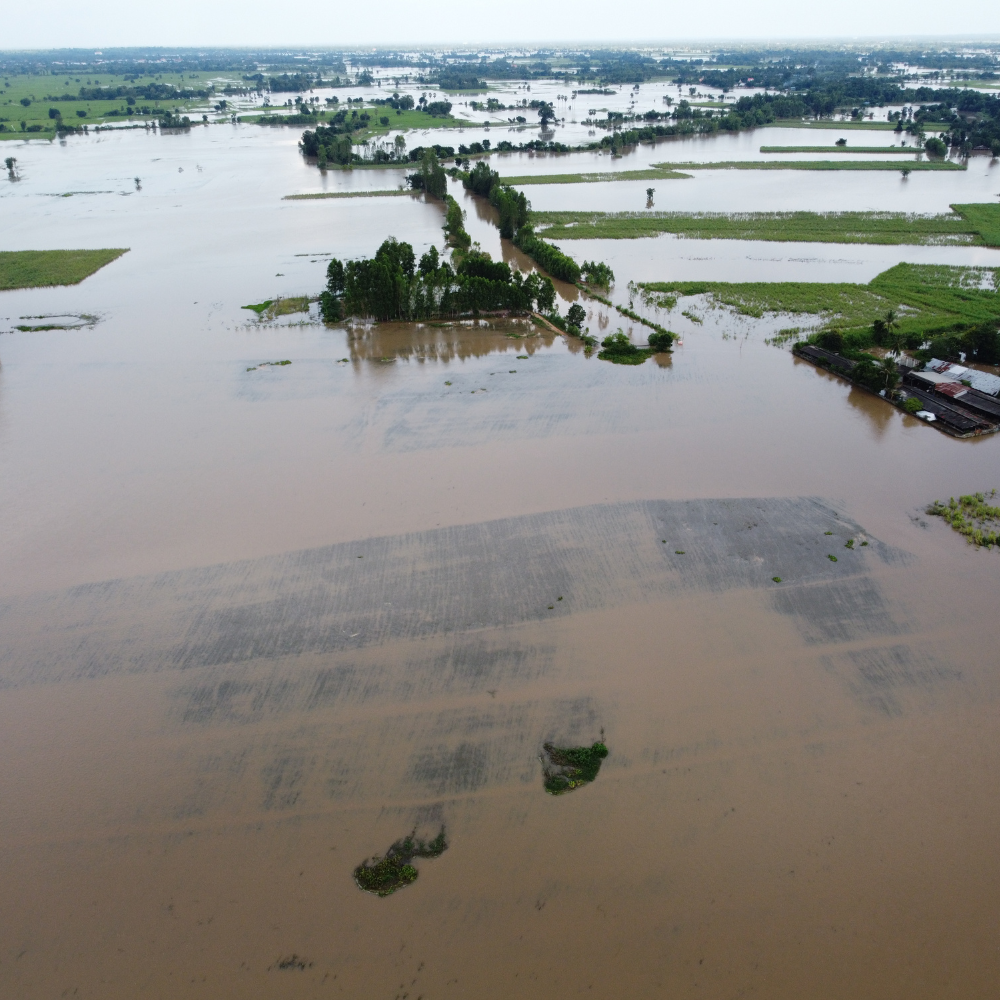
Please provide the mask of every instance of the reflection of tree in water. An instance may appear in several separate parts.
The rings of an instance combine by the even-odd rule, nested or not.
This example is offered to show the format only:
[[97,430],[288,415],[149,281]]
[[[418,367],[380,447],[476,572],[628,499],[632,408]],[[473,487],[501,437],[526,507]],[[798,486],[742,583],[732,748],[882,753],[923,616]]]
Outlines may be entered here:
[[481,319],[477,321],[456,321],[449,323],[385,323],[355,326],[349,334],[349,344],[352,360],[383,360],[406,359],[436,361],[485,357],[493,353],[530,354],[542,347],[550,347],[557,336],[550,330],[541,328],[526,320],[500,319]]
[[877,438],[883,437],[891,422],[894,418],[896,412],[893,406],[884,400],[852,385],[847,398],[849,404],[867,417]]

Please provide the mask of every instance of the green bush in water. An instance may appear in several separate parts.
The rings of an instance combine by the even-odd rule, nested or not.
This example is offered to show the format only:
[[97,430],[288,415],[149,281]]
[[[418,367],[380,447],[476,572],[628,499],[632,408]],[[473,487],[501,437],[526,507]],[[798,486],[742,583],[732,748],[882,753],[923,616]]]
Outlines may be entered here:
[[648,349],[640,348],[633,344],[625,333],[619,328],[617,332],[605,338],[602,342],[602,351],[598,354],[599,359],[618,364],[636,365],[644,363],[653,353]]
[[414,832],[393,844],[382,858],[373,858],[356,867],[353,873],[356,884],[362,889],[383,898],[417,879],[419,872],[410,862],[416,857],[434,858],[440,856],[448,847],[443,826],[438,836],[429,842],[417,840]]
[[914,396],[909,396],[903,404],[903,409],[908,413],[912,415],[923,409],[923,405],[921,401]]
[[543,747],[548,763],[543,762],[544,786],[546,791],[555,795],[567,792],[593,781],[599,772],[603,759],[608,756],[609,750],[603,742],[599,741],[588,747],[561,748],[547,742]]

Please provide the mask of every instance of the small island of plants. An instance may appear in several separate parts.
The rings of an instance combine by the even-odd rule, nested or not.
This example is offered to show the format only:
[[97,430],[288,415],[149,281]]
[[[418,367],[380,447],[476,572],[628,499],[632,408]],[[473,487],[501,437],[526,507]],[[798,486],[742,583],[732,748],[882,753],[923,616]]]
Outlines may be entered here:
[[603,741],[598,741],[587,747],[558,747],[551,743],[544,743],[541,757],[543,769],[543,780],[545,791],[556,796],[576,789],[595,780],[600,769],[602,761],[608,756],[609,750]]
[[977,547],[990,548],[995,545],[1000,545],[1000,507],[991,505],[988,501],[995,500],[998,491],[994,489],[987,493],[978,493],[960,496],[957,500],[953,496],[946,504],[936,500],[927,510],[927,514],[942,517],[953,529],[966,537],[969,543]]
[[360,889],[383,898],[416,880],[419,873],[411,862],[416,858],[437,858],[448,848],[443,827],[433,840],[426,842],[417,839],[414,831],[409,835],[395,842],[382,857],[375,857],[368,859],[354,869],[353,876]]

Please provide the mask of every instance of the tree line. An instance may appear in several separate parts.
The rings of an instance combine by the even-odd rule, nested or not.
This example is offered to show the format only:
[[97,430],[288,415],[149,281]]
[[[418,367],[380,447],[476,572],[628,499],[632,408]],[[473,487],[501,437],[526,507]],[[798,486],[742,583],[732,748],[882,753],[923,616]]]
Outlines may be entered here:
[[550,279],[533,272],[526,277],[503,262],[494,262],[488,253],[473,251],[463,254],[455,267],[442,258],[434,245],[417,261],[411,245],[391,237],[383,242],[372,259],[342,261],[335,259],[328,264],[326,287],[319,298],[324,321],[337,322],[348,314],[383,321],[405,321],[452,317],[494,312],[551,312],[555,305],[555,289]]

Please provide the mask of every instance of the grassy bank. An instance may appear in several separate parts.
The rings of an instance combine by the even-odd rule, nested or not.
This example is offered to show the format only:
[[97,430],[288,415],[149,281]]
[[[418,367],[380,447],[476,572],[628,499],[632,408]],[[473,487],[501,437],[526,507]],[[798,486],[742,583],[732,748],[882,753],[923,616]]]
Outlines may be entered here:
[[80,250],[17,251],[0,252],[0,290],[77,284],[127,252],[127,248],[116,249]]
[[731,239],[794,242],[855,243],[894,245],[972,244],[1000,247],[1000,205],[955,205],[956,214],[928,215],[870,212],[821,213],[799,212],[718,214],[714,213],[631,212],[625,213],[578,212],[533,212],[531,221],[546,239],[632,239],[670,233],[690,239]]
[[942,171],[967,170],[965,165],[946,160],[915,160],[902,165],[898,162],[870,160],[866,161],[852,161],[848,160],[830,161],[823,160],[809,161],[730,161],[695,163],[658,164],[653,166],[663,169],[685,170],[816,170],[820,171],[843,170],[870,171],[888,170],[897,171],[903,170],[916,171]]
[[658,180],[691,178],[689,174],[670,169],[668,164],[654,168],[630,171],[577,173],[515,176],[502,178],[504,183],[518,186],[548,184],[570,184],[638,180]]
[[[212,103],[213,98],[165,98],[161,100],[137,98],[131,106],[124,97],[109,99],[80,99],[80,88],[109,90],[119,87],[133,87],[148,84],[161,84],[183,91],[208,90],[211,85],[221,86],[220,74],[209,72],[165,72],[141,77],[137,81],[131,76],[87,72],[59,74],[9,74],[0,79],[0,139],[55,138],[58,119],[50,117],[50,109],[55,109],[64,123],[70,126],[124,124],[156,120],[164,111],[179,108],[183,114]],[[232,84],[240,84],[239,74],[232,74]]]
[[284,196],[282,200],[309,200],[355,198],[378,197],[395,197],[416,194],[410,189],[383,189],[381,190],[374,190],[339,192],[329,192],[298,194]]
[[940,265],[916,265],[903,263],[885,271],[867,284],[837,283],[741,283],[677,281],[641,283],[640,287],[648,293],[684,296],[704,294],[742,314],[757,317],[767,314],[805,314],[819,317],[828,325],[848,331],[868,328],[891,309],[896,312],[901,333],[925,338],[1000,319],[1000,268],[951,267]]
[[880,121],[846,121],[789,119],[772,122],[767,127],[862,130],[895,131],[895,123]]
[[808,145],[799,145],[797,146],[761,146],[759,150],[762,153],[856,153],[879,154],[908,154],[913,155],[923,151],[919,146],[853,146],[846,146],[826,145],[822,146]]

